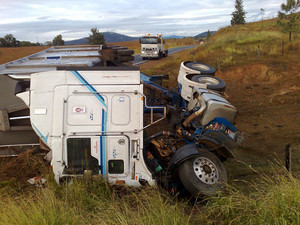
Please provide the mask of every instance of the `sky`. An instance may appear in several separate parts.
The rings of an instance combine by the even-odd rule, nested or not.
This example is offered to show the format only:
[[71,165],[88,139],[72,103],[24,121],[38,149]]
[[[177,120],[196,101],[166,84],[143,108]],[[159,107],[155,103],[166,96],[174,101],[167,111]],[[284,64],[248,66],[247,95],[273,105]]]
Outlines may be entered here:
[[[98,28],[102,32],[115,32],[130,36],[140,36],[148,33],[153,34],[161,33],[164,36],[174,35],[185,36],[193,36],[208,30],[215,31],[223,27],[230,25],[231,14],[234,10],[234,0],[207,0],[203,1],[187,0],[161,0],[159,1],[151,0],[52,0],[0,0],[0,37],[4,37],[7,34],[13,34],[17,40],[43,43],[47,41],[52,41],[55,36],[61,34],[64,40],[69,40],[87,37],[90,33],[90,29],[94,27]],[[261,8],[264,9],[264,18],[272,18],[277,15],[283,0],[244,0],[243,3],[246,13],[246,22],[250,22],[257,21],[262,19]]]

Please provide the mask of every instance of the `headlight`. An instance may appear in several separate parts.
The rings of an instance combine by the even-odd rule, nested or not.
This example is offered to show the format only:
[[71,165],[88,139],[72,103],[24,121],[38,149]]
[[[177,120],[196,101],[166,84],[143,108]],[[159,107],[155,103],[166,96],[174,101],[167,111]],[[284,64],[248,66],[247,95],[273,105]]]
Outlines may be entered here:
[[141,51],[142,54],[146,53],[144,52],[146,51]]
[[157,54],[159,52],[155,51],[154,50],[154,54]]

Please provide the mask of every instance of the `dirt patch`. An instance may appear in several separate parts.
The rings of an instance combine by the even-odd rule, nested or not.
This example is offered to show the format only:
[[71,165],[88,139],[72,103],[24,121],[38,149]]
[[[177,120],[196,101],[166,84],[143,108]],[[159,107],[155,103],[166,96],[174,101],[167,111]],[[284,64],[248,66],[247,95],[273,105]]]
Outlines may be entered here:
[[231,97],[231,101],[239,110],[239,115],[237,119],[237,125],[245,134],[244,146],[252,152],[271,155],[273,153],[283,155],[285,145],[289,143],[296,149],[300,149],[300,69],[297,65],[289,64],[289,68],[277,66],[261,64],[255,64],[231,68],[216,75],[227,81],[227,94]]
[[13,158],[1,158],[0,163],[0,181],[3,181],[12,179],[16,179],[21,181],[25,181],[32,177],[41,176],[47,173],[49,169],[47,163],[43,161],[42,156],[35,154],[34,155],[32,150],[29,150],[21,154],[17,157]]

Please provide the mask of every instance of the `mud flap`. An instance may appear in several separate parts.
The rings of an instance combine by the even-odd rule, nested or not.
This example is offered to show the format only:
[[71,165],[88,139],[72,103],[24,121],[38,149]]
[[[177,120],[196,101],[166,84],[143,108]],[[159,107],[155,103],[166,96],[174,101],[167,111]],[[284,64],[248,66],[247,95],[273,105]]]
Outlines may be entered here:
[[197,144],[188,144],[178,149],[174,154],[169,163],[169,168],[173,166],[174,165],[176,166],[180,164],[186,160],[200,154],[196,145]]
[[231,158],[236,158],[235,156],[230,149],[237,147],[236,143],[226,144],[228,142],[222,143],[221,141],[214,137],[210,136],[202,136],[199,140],[199,144],[204,144],[211,149],[212,152],[215,152],[226,159]]

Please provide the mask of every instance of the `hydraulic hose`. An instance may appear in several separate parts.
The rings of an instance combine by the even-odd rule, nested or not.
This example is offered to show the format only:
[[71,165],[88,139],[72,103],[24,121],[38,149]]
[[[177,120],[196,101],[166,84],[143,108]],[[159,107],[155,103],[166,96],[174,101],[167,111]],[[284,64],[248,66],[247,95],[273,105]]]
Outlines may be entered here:
[[190,123],[198,117],[202,115],[203,111],[205,110],[207,105],[206,106],[206,102],[202,99],[201,95],[198,95],[197,98],[198,101],[201,102],[201,106],[199,110],[198,110],[192,114],[187,118],[185,120],[183,123],[183,124],[185,127],[189,126]]

